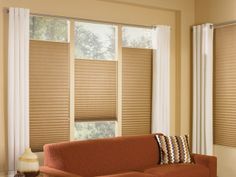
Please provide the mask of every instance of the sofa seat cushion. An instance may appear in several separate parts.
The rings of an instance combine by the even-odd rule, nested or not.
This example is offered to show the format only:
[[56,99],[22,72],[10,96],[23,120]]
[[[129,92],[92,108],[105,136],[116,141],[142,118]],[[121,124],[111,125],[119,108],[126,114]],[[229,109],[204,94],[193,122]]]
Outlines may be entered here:
[[157,177],[210,177],[209,174],[209,169],[206,167],[202,165],[192,164],[172,164],[170,165],[159,165],[155,167],[151,168],[145,170],[145,173],[148,173],[153,175]]
[[122,173],[109,175],[101,176],[96,176],[99,177],[154,177],[156,176],[147,173],[135,172],[125,172],[127,173]]

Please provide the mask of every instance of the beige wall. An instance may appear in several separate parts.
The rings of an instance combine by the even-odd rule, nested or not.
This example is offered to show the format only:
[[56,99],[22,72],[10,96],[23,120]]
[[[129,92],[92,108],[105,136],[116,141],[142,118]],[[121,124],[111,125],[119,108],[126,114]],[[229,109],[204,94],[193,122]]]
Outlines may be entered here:
[[229,21],[236,20],[236,10],[235,12],[236,6],[236,1],[234,0],[196,0],[195,3],[195,21],[197,24],[206,22],[217,23],[225,22]]
[[218,156],[217,157],[218,167],[218,177],[235,177],[236,175],[235,162],[236,164],[236,148],[229,147],[218,145],[214,145],[214,155]]
[[29,8],[34,13],[57,15],[82,18],[112,22],[146,25],[155,25],[162,24],[171,25],[172,29],[171,56],[171,79],[172,111],[171,115],[172,119],[171,130],[171,134],[190,134],[191,113],[190,90],[191,86],[190,81],[191,76],[190,43],[190,29],[194,22],[194,0],[59,0],[0,0],[0,171],[6,170],[6,151],[7,147],[6,142],[6,122],[7,117],[6,112],[6,96],[7,84],[6,80],[7,45],[7,16],[3,9],[11,6]]
[[[208,22],[214,23],[214,24],[232,21],[236,20],[236,1],[234,0],[196,0],[195,3],[195,20],[197,24]],[[214,154],[217,156],[218,160],[218,176],[221,177],[232,177],[236,176],[236,170],[235,166],[236,160],[236,148],[227,147],[216,145],[214,145]]]
[[[6,128],[6,95],[6,91],[5,93],[6,87],[5,79],[6,75],[5,64],[6,60],[3,59],[4,55],[3,51],[5,50],[4,41],[5,38],[3,34],[4,29],[3,24],[4,18],[1,12],[0,13],[0,171],[6,168],[5,161],[6,163],[6,132],[5,134]],[[1,0],[0,2],[1,3]],[[1,5],[0,6],[1,8]]]

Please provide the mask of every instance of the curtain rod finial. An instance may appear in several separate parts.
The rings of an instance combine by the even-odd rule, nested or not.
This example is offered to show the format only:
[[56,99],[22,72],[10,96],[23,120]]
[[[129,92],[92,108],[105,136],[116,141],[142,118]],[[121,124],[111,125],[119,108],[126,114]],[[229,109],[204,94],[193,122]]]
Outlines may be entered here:
[[9,13],[9,9],[8,8],[4,8],[3,11],[4,12],[8,14]]

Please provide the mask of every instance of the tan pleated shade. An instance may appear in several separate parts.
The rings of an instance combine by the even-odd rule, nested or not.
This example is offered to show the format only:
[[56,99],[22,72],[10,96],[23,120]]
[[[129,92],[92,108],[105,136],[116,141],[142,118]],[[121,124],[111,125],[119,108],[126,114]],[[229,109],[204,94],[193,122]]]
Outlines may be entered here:
[[85,121],[108,120],[116,120],[117,116],[116,111],[117,85],[117,61],[107,61],[75,59],[75,117],[76,121]]
[[215,44],[214,73],[214,112],[213,110],[214,116],[214,143],[220,145],[236,147],[236,25],[219,28],[215,29]]
[[143,49],[123,48],[122,51],[122,95],[122,135],[136,135],[149,134],[151,130],[151,113],[152,91],[152,49]]
[[69,43],[62,43],[39,41],[30,41],[30,145],[33,151],[41,151],[44,144],[48,143],[52,143],[69,140]]

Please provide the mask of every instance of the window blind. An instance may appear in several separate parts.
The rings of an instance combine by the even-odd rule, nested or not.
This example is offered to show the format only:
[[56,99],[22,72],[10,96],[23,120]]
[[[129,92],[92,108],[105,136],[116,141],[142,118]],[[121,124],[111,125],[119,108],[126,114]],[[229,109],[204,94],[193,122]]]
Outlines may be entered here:
[[152,50],[150,49],[123,48],[122,51],[122,95],[122,135],[136,135],[149,134],[151,131],[151,113],[152,91]]
[[213,100],[214,106],[213,112],[214,118],[214,143],[220,145],[236,147],[236,86],[236,28],[236,25],[219,28],[215,29],[215,50],[214,73],[214,96],[213,94],[214,102]]
[[42,41],[30,41],[30,145],[33,151],[42,151],[44,144],[48,143],[52,143],[69,140],[69,70],[69,44],[67,43],[48,42]]
[[117,86],[117,61],[92,60],[75,59],[75,121],[85,121],[108,120],[116,120],[117,116],[116,110]]

